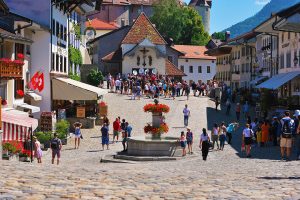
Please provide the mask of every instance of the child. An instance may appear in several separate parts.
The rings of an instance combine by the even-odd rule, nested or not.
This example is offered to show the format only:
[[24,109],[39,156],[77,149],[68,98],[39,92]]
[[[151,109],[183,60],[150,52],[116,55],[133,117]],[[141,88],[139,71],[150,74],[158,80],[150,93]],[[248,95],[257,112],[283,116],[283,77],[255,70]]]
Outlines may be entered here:
[[182,131],[181,133],[180,142],[183,152],[182,151],[182,156],[186,156],[186,140],[184,132]]

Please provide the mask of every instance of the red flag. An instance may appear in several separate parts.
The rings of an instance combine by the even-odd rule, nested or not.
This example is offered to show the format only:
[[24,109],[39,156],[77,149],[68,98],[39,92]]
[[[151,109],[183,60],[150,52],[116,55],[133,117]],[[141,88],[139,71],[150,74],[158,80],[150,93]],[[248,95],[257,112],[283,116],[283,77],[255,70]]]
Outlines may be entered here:
[[30,85],[30,89],[35,90],[37,89],[38,85],[39,72],[36,72],[32,78],[31,79],[29,87]]
[[44,88],[44,75],[45,74],[41,73],[38,78],[38,84],[37,88],[40,93]]

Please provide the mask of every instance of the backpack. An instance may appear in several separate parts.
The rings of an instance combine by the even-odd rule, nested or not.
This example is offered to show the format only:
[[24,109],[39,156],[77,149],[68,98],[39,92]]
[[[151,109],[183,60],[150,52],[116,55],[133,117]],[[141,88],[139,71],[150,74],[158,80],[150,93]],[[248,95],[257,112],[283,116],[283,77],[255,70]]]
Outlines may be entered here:
[[55,150],[59,149],[59,141],[57,139],[53,139],[52,141],[51,139],[51,149],[55,149]]
[[282,130],[283,134],[283,138],[284,137],[288,135],[291,135],[292,133],[292,128],[291,119],[287,119],[282,121],[284,122],[283,125]]
[[233,133],[234,129],[234,126],[233,125],[229,125],[226,129],[227,132],[229,133]]

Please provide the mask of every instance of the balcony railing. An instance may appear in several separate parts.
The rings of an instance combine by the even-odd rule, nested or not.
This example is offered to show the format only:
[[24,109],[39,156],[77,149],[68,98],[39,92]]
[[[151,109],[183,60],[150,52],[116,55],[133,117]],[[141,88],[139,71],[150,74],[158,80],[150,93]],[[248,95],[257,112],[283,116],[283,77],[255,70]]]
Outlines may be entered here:
[[22,78],[23,76],[23,67],[24,63],[23,62],[18,60],[14,61],[4,61],[0,60],[0,78],[11,79],[18,78]]

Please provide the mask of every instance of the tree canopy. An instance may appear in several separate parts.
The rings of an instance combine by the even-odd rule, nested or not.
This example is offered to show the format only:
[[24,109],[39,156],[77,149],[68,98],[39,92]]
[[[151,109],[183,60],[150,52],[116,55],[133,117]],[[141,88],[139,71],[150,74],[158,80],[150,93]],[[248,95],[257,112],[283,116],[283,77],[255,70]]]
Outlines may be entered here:
[[154,23],[159,32],[165,37],[173,39],[174,43],[178,44],[195,45],[206,45],[210,38],[209,33],[205,32],[201,17],[195,9],[191,7],[179,5],[177,0],[162,0],[154,6],[154,13],[150,20]]

